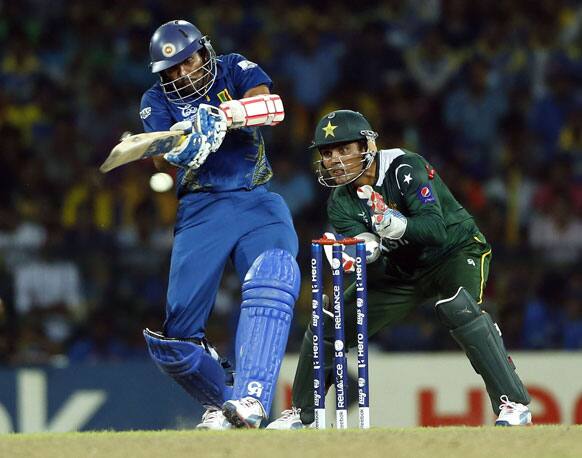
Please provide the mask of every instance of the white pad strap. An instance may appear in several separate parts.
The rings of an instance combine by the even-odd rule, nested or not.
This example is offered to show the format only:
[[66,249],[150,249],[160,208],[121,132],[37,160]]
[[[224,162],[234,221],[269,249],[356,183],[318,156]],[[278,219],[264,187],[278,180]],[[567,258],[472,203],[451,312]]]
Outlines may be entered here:
[[230,129],[268,125],[275,125],[284,120],[284,109],[282,101],[279,95],[273,94],[262,94],[256,96],[224,102],[218,107],[226,113],[227,125]]

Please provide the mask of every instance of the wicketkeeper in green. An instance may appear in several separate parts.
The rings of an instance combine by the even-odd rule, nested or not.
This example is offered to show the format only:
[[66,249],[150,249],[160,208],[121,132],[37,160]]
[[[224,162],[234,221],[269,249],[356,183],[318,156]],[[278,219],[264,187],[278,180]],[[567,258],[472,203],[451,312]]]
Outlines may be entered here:
[[[483,378],[494,412],[498,414],[497,425],[514,426],[531,424],[530,398],[504,346],[499,328],[488,313],[480,307],[491,261],[491,248],[472,217],[459,203],[434,169],[422,156],[400,148],[378,150],[376,144],[377,134],[362,114],[348,110],[338,110],[325,115],[317,124],[311,149],[319,152],[318,180],[321,185],[333,188],[327,210],[330,223],[339,235],[366,239],[368,271],[368,327],[370,337],[383,328],[402,319],[417,306],[433,300],[437,317],[465,352],[473,368]],[[312,346],[313,329],[309,325],[303,340],[293,386],[293,407],[267,427],[273,429],[295,429],[309,426],[314,421]],[[345,290],[345,333],[348,347],[356,347],[356,326],[355,287],[354,283]],[[331,317],[326,316],[325,333],[326,379],[332,384],[333,327]],[[344,268],[348,270],[353,263],[345,255]]]

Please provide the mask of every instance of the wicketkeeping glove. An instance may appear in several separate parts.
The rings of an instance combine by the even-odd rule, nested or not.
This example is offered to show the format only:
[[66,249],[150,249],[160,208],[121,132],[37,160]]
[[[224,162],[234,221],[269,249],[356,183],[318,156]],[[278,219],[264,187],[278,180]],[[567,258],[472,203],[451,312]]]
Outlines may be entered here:
[[404,235],[407,224],[407,218],[396,210],[388,208],[383,199],[382,195],[374,190],[370,185],[365,185],[357,189],[357,194],[359,198],[365,201],[368,206],[372,209],[372,224],[377,234],[382,238],[386,238],[394,240],[400,239]]
[[[351,257],[344,251],[342,254],[342,264],[344,271],[348,273],[355,271],[355,258]],[[333,252],[332,245],[324,245],[324,250],[325,254],[330,266],[333,266],[332,262],[333,258]],[[329,232],[325,232],[321,238],[331,240],[337,240],[334,234]]]
[[380,242],[380,238],[376,235],[368,232],[364,233],[358,234],[355,238],[363,240],[365,242],[366,252],[366,263],[369,264],[375,262],[379,257],[381,253]]
[[[358,235],[354,238],[361,239],[365,242],[366,252],[366,263],[368,264],[377,260],[381,253],[380,246],[380,238],[371,233],[363,233]],[[342,265],[345,273],[355,272],[355,258],[351,256],[344,251],[342,255]],[[332,265],[333,254],[332,245],[324,245],[324,251],[328,262]],[[322,237],[323,239],[336,240],[336,236],[333,233],[325,232]]]

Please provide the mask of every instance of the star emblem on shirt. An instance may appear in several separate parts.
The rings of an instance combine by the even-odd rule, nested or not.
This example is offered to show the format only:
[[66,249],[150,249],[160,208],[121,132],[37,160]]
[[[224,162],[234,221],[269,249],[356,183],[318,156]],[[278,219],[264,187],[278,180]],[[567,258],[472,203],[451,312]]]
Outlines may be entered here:
[[335,125],[333,125],[332,126],[331,121],[328,121],[327,125],[321,129],[323,130],[325,134],[325,138],[327,138],[329,136],[335,137],[334,130],[339,126]]
[[403,181],[407,184],[408,184],[413,180],[410,173],[409,174],[405,174],[404,177]]

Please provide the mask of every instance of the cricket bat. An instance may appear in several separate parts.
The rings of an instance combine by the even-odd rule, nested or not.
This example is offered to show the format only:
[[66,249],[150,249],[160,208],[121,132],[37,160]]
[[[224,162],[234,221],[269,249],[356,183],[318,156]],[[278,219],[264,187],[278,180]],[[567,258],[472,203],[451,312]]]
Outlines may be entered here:
[[180,129],[175,131],[162,131],[136,134],[127,136],[113,148],[106,160],[102,164],[99,169],[102,173],[106,173],[118,167],[137,160],[159,155],[166,153],[177,146],[185,132]]

